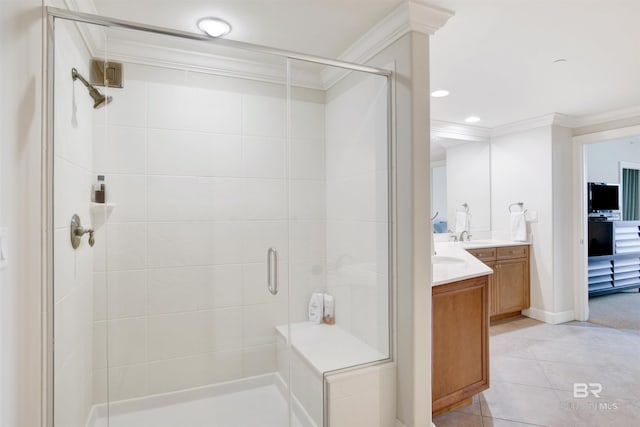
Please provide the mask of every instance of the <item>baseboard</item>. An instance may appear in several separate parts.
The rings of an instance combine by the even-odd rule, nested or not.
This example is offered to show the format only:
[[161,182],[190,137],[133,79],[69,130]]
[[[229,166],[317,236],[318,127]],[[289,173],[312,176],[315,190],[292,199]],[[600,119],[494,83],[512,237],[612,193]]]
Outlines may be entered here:
[[534,308],[528,308],[530,309],[523,310],[522,314],[526,316],[546,323],[555,324],[559,324],[575,320],[576,319],[574,311],[570,310],[561,312],[551,312],[538,309]]

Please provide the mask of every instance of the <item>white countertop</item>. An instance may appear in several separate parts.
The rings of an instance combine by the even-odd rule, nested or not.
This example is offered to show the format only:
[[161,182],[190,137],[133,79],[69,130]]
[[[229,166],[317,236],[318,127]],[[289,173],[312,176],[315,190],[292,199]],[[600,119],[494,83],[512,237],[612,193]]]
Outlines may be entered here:
[[490,274],[492,274],[492,269],[487,266],[469,253],[463,248],[459,242],[441,242],[435,244],[436,256],[458,258],[462,262],[448,263],[433,263],[432,268],[433,287],[435,286]]
[[435,242],[436,256],[458,258],[462,262],[444,263],[436,263],[432,265],[432,270],[433,286],[445,284],[476,277],[492,274],[492,269],[466,251],[466,249],[530,245],[530,242],[518,242],[503,240],[485,239],[487,240],[474,240],[462,242]]
[[[306,321],[291,324],[292,345],[305,360],[320,374],[330,371],[385,359],[388,357],[381,353],[344,329],[337,325],[317,324]],[[276,327],[279,334],[286,340],[288,335],[287,325],[281,325]]]

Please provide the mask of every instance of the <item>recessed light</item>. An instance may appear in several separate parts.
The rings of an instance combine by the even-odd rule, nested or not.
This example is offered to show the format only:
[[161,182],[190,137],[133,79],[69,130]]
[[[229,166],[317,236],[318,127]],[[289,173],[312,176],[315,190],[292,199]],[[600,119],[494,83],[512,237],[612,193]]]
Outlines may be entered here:
[[476,116],[470,116],[465,119],[466,124],[467,123],[476,123],[480,121],[480,118]]
[[223,36],[227,34],[231,31],[231,27],[229,23],[219,18],[210,17],[200,19],[197,23],[198,28],[210,36],[215,38]]
[[434,97],[438,98],[441,97],[445,97],[449,95],[450,93],[449,91],[445,90],[436,90],[431,93],[431,96]]

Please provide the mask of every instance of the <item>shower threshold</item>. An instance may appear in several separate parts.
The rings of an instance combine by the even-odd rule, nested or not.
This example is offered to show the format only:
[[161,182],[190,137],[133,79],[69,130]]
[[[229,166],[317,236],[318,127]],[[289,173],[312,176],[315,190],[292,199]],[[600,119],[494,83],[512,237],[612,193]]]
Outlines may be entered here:
[[[97,405],[93,407],[86,427],[287,427],[289,415],[285,385],[279,374],[273,373],[260,376],[186,390]],[[291,427],[317,427],[311,418],[294,397]]]

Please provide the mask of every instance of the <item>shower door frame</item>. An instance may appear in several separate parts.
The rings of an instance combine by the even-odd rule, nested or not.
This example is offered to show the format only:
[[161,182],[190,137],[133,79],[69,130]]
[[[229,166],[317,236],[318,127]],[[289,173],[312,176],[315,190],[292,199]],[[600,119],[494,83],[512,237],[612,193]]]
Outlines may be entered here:
[[[369,366],[379,365],[393,361],[396,347],[395,312],[395,295],[397,280],[396,265],[396,205],[395,150],[396,144],[395,119],[395,73],[390,70],[286,50],[249,43],[219,38],[212,38],[206,35],[69,10],[49,6],[45,6],[43,12],[46,18],[43,38],[46,47],[44,53],[43,103],[45,107],[43,114],[44,123],[42,135],[43,143],[42,155],[44,168],[43,179],[43,199],[45,226],[45,237],[43,282],[46,312],[43,339],[42,365],[43,373],[43,395],[41,400],[44,406],[42,425],[48,427],[54,427],[54,301],[53,297],[54,285],[54,244],[53,240],[54,220],[53,210],[54,170],[54,78],[55,50],[55,19],[106,27],[140,31],[215,44],[221,46],[282,57],[288,61],[291,59],[376,75],[386,78],[387,92],[387,175],[388,253],[387,259],[388,277],[388,358],[342,369],[332,372],[343,372]],[[323,375],[324,390],[323,397],[323,424],[327,426],[326,371]],[[290,70],[287,70],[286,81],[287,90],[290,90]]]

